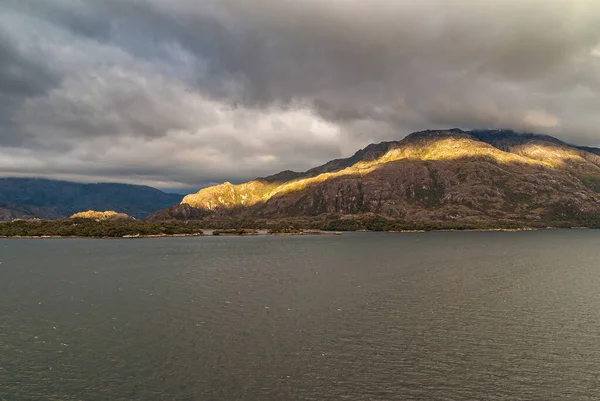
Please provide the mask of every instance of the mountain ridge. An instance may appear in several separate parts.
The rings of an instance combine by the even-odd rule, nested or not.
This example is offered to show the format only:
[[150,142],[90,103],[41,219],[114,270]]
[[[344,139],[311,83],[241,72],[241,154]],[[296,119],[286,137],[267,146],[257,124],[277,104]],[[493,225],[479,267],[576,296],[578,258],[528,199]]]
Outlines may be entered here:
[[[32,178],[0,178],[0,203],[10,204],[17,208],[39,208],[37,212],[41,218],[54,218],[67,217],[76,213],[91,210],[112,210],[130,215],[136,218],[144,218],[155,212],[168,207],[181,200],[182,195],[168,194],[151,187],[127,184],[109,183],[97,183],[85,184],[66,181]],[[35,215],[35,210],[31,209],[32,214]],[[4,213],[8,216],[9,212]]]
[[437,220],[442,221],[476,219],[491,221],[499,219],[536,221],[554,218],[568,219],[600,213],[600,149],[573,146],[547,135],[517,133],[509,130],[468,130],[452,129],[420,131],[399,140],[370,145],[346,159],[338,159],[302,173],[288,171],[236,185],[225,183],[185,196],[181,203],[206,212],[221,215],[273,218],[315,216],[330,213],[341,215],[359,215],[363,213],[374,213],[390,219],[409,221]]
[[25,219],[36,218],[53,220],[62,217],[62,216],[51,209],[33,206],[13,204],[13,203],[0,202],[0,222],[18,219]]

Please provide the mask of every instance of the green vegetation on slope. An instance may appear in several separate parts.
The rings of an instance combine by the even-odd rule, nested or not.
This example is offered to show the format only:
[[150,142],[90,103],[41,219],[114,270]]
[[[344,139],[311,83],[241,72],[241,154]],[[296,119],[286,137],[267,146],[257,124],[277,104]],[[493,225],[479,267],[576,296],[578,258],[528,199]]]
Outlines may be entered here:
[[85,219],[77,219],[73,220],[41,221],[31,221],[19,220],[11,222],[0,223],[0,237],[13,237],[17,236],[30,237],[55,236],[74,237],[95,237],[99,238],[108,237],[141,236],[168,235],[196,235],[201,234],[201,229],[197,224],[180,222],[176,223],[154,223],[139,221],[96,221]]
[[319,216],[293,218],[263,219],[227,217],[217,218],[204,218],[192,221],[153,222],[145,221],[97,221],[85,219],[51,221],[29,220],[17,220],[12,222],[0,223],[0,237],[39,237],[50,236],[73,237],[115,238],[129,236],[202,235],[202,229],[217,229],[216,235],[245,235],[252,234],[258,229],[265,229],[272,233],[297,233],[301,230],[344,231],[423,231],[446,230],[489,230],[502,229],[509,230],[547,228],[570,228],[579,227],[600,228],[600,213],[593,215],[586,215],[579,213],[573,208],[556,207],[545,219],[532,221],[502,220],[492,220],[438,221],[432,220],[416,222],[389,219],[372,213],[357,215],[324,214]]

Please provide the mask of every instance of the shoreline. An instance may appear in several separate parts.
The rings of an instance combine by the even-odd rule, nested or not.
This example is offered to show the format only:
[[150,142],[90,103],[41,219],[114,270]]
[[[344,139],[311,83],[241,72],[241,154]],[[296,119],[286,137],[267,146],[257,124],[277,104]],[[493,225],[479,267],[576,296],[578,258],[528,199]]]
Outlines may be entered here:
[[141,235],[109,236],[70,236],[50,235],[30,236],[32,235],[0,236],[0,239],[140,239],[163,238],[194,237],[245,237],[268,236],[299,236],[322,235],[342,235],[343,233],[339,232],[315,231],[306,231],[298,233],[272,233],[264,232],[237,234],[238,233],[228,233],[212,234],[212,232],[217,230],[204,230],[209,232],[186,234],[163,234]]
[[528,227],[515,229],[503,228],[479,229],[446,229],[424,230],[400,230],[378,231],[361,230],[349,231],[305,231],[297,233],[270,233],[266,232],[248,233],[241,234],[231,233],[213,235],[212,232],[217,230],[206,230],[202,233],[182,234],[164,234],[142,235],[108,236],[68,236],[50,235],[32,236],[28,235],[22,236],[0,236],[0,239],[141,239],[164,238],[197,237],[246,237],[269,236],[285,237],[298,236],[339,236],[348,233],[375,233],[398,234],[409,234],[439,232],[529,232],[538,231],[563,230],[596,230],[600,228],[590,227]]

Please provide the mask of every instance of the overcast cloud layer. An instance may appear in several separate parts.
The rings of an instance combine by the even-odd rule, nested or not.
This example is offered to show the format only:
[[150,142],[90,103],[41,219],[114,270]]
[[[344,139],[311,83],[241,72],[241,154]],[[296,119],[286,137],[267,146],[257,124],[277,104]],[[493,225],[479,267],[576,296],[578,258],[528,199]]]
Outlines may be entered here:
[[584,145],[600,145],[600,2],[596,0],[412,0],[169,0],[1,0],[0,5],[0,176],[41,176],[82,181],[115,181],[147,184],[165,188],[196,188],[220,180],[241,181],[287,169],[304,170],[337,157],[347,156],[368,143],[401,138],[413,131],[432,128],[507,128],[552,134],[566,141]]

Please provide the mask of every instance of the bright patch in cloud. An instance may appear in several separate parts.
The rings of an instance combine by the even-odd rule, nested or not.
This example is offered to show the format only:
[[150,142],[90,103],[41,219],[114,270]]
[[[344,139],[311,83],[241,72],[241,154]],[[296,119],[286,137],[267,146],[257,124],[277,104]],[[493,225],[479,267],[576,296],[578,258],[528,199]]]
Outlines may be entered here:
[[545,129],[557,127],[559,123],[559,119],[555,116],[548,113],[542,110],[531,110],[525,115],[524,122],[528,127]]

